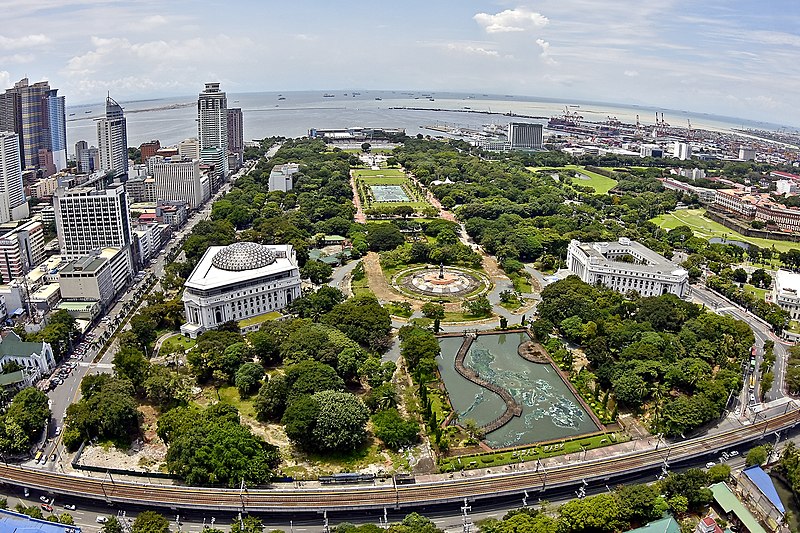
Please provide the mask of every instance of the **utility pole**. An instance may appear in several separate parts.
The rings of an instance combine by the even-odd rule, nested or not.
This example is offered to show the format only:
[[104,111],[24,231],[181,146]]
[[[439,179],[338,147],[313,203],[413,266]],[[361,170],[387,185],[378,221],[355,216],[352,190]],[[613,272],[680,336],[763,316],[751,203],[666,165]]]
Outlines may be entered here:
[[467,513],[471,510],[471,506],[468,505],[467,498],[464,498],[464,504],[461,509],[462,513],[463,533],[471,533],[471,528],[472,524],[470,519]]
[[323,523],[323,532],[326,533],[330,533],[329,524],[327,516],[327,511],[326,509],[323,513],[324,520]]

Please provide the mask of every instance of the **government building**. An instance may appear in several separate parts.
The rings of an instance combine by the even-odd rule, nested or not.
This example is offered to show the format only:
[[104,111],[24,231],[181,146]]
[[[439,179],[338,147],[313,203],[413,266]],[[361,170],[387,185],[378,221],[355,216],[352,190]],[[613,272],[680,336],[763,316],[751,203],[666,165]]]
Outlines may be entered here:
[[180,332],[195,339],[202,332],[215,328],[226,322],[244,320],[282,309],[301,295],[299,268],[292,245],[262,245],[251,242],[239,242],[226,246],[215,246],[209,247],[185,283],[183,298],[187,323],[182,325]]
[[665,294],[673,294],[681,298],[688,297],[691,291],[687,271],[674,262],[670,261],[639,243],[626,238],[621,238],[615,242],[582,243],[576,240],[570,242],[567,253],[567,268],[585,282],[593,285],[599,284],[624,294],[630,291],[635,291],[645,297],[659,296]]

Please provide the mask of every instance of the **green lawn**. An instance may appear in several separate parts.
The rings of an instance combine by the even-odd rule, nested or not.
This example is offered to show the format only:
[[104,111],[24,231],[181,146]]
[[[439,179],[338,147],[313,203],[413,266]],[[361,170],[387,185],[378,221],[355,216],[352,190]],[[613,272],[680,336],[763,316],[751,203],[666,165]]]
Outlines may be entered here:
[[745,292],[751,293],[757,296],[761,300],[765,300],[765,295],[770,292],[768,289],[761,289],[749,284],[745,284],[744,288]]
[[239,327],[242,328],[252,326],[264,322],[274,320],[282,316],[280,312],[275,311],[263,314],[239,321]]
[[401,186],[409,180],[404,177],[391,176],[385,177],[373,176],[375,177],[359,177],[358,179],[362,182],[367,186],[376,185],[396,185]]
[[406,178],[405,173],[399,169],[394,169],[386,168],[384,169],[375,170],[369,169],[355,169],[353,172],[355,176],[359,178],[370,177],[383,177],[388,178],[395,177]]
[[206,396],[213,399],[217,392],[218,393],[220,402],[235,407],[244,415],[254,418],[257,416],[254,408],[252,399],[242,400],[239,395],[238,389],[234,386],[225,386],[218,389],[216,392],[212,389],[206,391]]
[[484,468],[535,460],[558,455],[571,454],[581,452],[585,449],[590,450],[629,440],[627,436],[615,433],[610,433],[584,437],[578,437],[572,440],[564,441],[563,446],[553,450],[550,446],[538,446],[512,451],[446,458],[440,461],[440,471],[444,472],[480,468]]
[[655,217],[651,221],[663,228],[668,230],[683,225],[689,226],[697,236],[706,239],[715,237],[741,241],[764,248],[774,248],[781,253],[794,248],[800,248],[800,244],[791,242],[751,237],[747,237],[705,217],[705,209],[687,209],[675,211]]
[[195,346],[197,340],[180,335],[176,335],[166,339],[162,344],[160,348],[160,353],[173,353],[178,350],[185,351]]
[[[585,167],[576,165],[567,165],[563,167],[526,167],[532,171],[560,171],[565,170],[567,171],[578,172],[589,179],[572,178],[572,184],[584,186],[593,188],[597,194],[605,194],[617,185],[617,181],[613,179],[591,171],[586,170]],[[610,166],[608,170],[612,170]]]

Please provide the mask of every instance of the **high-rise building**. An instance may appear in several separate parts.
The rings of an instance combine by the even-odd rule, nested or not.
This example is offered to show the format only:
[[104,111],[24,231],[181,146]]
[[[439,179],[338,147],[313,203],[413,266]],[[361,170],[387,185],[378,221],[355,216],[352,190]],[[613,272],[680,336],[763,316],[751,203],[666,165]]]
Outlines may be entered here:
[[100,160],[98,169],[106,173],[112,171],[117,175],[127,174],[128,166],[128,154],[126,120],[121,106],[108,95],[106,102],[106,108],[105,117],[97,120],[97,134]]
[[227,110],[227,125],[228,151],[236,154],[237,158],[237,162],[241,165],[242,161],[244,148],[243,131],[243,117],[241,108],[231,108]]
[[38,221],[31,221],[0,236],[0,277],[2,277],[2,283],[7,283],[24,275],[44,260],[45,245],[43,224]]
[[45,109],[47,122],[47,127],[49,134],[49,148],[52,153],[52,159],[55,166],[56,170],[62,170],[67,168],[67,151],[65,101],[65,97],[57,95],[58,89],[52,89],[47,92],[45,99],[46,103]]
[[119,185],[113,188],[98,190],[92,187],[78,187],[70,189],[59,188],[54,195],[53,203],[55,211],[56,227],[61,254],[68,260],[74,260],[86,255],[95,250],[108,247],[127,248],[131,243],[131,235],[129,207],[124,187]]
[[223,151],[216,147],[209,147],[201,150],[200,155],[200,159],[203,165],[207,166],[212,177],[212,190],[216,190],[222,182],[223,177],[227,174],[226,170],[224,175],[219,169],[225,169],[227,159]]
[[57,96],[57,90],[52,90],[46,81],[30,84],[28,78],[23,78],[0,97],[0,131],[13,131],[19,135],[21,160],[24,168],[37,169],[42,167],[39,158],[43,151],[52,152],[63,150],[63,158],[59,155],[53,157],[53,161],[66,163],[66,135],[64,98]]
[[177,147],[179,156],[184,159],[200,159],[200,145],[197,138],[189,138],[178,143]]
[[226,93],[221,91],[218,83],[206,83],[204,91],[199,94],[198,101],[198,138],[201,151],[210,148],[217,148],[222,154],[221,165],[215,168],[218,177],[224,179],[228,173],[227,157],[228,145],[228,121]]
[[13,220],[20,220],[29,216],[29,207],[25,194],[22,176],[22,165],[20,153],[19,137],[16,133],[8,132],[0,132],[0,224]]
[[208,181],[208,176],[201,174],[199,159],[189,160],[173,160],[154,155],[148,162],[148,169],[153,178],[156,200],[183,201],[187,203],[191,209],[196,209],[208,199],[209,185],[203,183]]
[[160,141],[156,140],[152,140],[141,144],[139,148],[142,163],[147,163],[148,159],[157,153],[157,151],[161,148]]
[[508,125],[507,135],[511,150],[541,150],[543,141],[543,128],[542,124],[510,122]]
[[683,160],[691,159],[692,155],[692,148],[691,144],[683,142],[675,142],[673,148],[673,157]]

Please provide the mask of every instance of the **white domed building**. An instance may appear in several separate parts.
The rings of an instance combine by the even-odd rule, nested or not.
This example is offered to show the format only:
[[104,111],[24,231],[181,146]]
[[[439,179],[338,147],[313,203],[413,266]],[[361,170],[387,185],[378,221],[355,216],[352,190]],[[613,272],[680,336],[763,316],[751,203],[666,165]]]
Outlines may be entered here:
[[185,283],[185,289],[182,299],[184,303],[187,322],[180,327],[182,333],[193,338],[205,331],[213,329],[226,322],[244,320],[281,310],[301,295],[300,275],[295,253],[291,245],[262,245],[251,242],[239,242],[226,246],[215,246],[209,247]]

